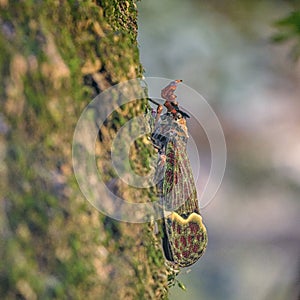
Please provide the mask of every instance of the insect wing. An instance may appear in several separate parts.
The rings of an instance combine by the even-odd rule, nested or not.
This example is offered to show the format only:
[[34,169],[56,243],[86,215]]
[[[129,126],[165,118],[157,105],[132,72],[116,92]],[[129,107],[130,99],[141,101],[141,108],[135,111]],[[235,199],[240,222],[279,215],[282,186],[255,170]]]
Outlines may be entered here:
[[168,211],[172,211],[182,206],[185,202],[189,200],[196,191],[192,171],[189,160],[187,156],[186,147],[186,143],[179,139],[173,139],[168,142],[166,149],[166,160],[164,182],[163,186],[164,202],[164,209]]
[[178,214],[176,212],[172,212],[169,216],[165,218],[166,239],[168,240],[168,255],[170,259],[176,263],[181,267],[187,267],[195,263],[203,254],[206,248],[208,239],[207,238],[207,232],[205,226],[202,221],[202,217],[198,213],[193,213],[186,219],[182,217]]
[[166,158],[165,173],[163,185],[164,210],[173,212],[165,218],[165,245],[169,246],[164,248],[166,257],[177,263],[180,267],[186,267],[191,265],[197,261],[203,254],[207,245],[207,232],[201,216],[199,213],[197,194],[191,167],[187,154],[185,140],[178,138],[170,140],[166,148]]

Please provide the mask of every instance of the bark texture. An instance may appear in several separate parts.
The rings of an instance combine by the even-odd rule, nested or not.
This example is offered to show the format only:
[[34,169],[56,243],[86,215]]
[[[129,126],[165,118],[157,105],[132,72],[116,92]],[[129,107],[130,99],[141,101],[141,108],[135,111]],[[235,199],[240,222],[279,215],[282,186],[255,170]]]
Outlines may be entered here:
[[[81,111],[95,95],[118,82],[142,76],[142,72],[137,45],[137,13],[135,0],[73,1],[69,0],[17,1],[0,0],[0,73],[1,78],[0,101],[0,223],[1,227],[0,299],[159,299],[167,297],[167,276],[162,252],[150,224],[128,224],[115,221],[101,214],[88,203],[80,192],[73,174],[71,156],[73,132]],[[107,162],[109,155],[109,143],[126,120],[144,112],[145,103],[141,101],[139,105],[130,105],[116,112],[113,119],[101,131],[98,148],[98,167],[114,177],[111,167]],[[147,155],[151,149],[140,141],[133,144],[132,159],[137,170],[145,171]],[[141,202],[150,200],[148,192],[131,191],[117,183],[115,187],[122,194],[131,194]]]

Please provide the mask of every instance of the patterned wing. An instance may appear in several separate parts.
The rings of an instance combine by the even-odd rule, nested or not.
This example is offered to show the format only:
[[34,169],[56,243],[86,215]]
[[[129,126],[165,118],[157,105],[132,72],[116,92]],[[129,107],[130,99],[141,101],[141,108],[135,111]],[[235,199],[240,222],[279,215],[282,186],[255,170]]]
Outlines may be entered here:
[[202,218],[200,214],[194,213],[190,214],[188,218],[184,218],[175,212],[174,212],[165,219],[166,234],[168,241],[169,245],[168,252],[172,256],[172,260],[181,267],[187,267],[195,263],[203,254],[206,248],[208,239],[207,238],[207,232],[205,227],[202,222]]
[[165,218],[165,233],[167,242],[165,241],[164,246],[169,245],[166,249],[168,259],[173,261],[182,267],[186,267],[196,262],[203,254],[207,245],[207,232],[202,220],[199,210],[197,194],[192,171],[186,150],[186,143],[178,137],[174,137],[168,144],[166,148],[166,160],[165,173],[163,185],[164,206],[165,210],[174,211]]
[[166,161],[164,179],[163,186],[164,202],[163,200],[165,210],[170,211],[176,210],[188,201],[191,200],[192,196],[196,193],[196,189],[193,176],[192,171],[186,150],[186,142],[181,139],[177,137],[175,137],[169,141],[166,148]]

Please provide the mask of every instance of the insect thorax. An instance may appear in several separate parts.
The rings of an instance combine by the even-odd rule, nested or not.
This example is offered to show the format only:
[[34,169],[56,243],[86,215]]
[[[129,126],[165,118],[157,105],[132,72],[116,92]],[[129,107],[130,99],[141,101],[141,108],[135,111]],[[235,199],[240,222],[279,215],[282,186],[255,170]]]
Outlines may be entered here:
[[162,150],[171,139],[175,141],[175,140],[179,140],[185,144],[187,143],[188,139],[188,135],[186,123],[185,119],[182,117],[177,118],[177,117],[168,112],[160,117],[160,119],[156,125],[152,134],[151,138],[153,143],[155,147]]

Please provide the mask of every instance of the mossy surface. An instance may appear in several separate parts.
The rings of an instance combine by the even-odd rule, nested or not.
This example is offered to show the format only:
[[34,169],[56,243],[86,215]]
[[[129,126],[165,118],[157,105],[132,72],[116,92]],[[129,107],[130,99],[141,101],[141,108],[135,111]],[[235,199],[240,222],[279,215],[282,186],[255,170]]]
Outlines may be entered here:
[[[121,223],[104,216],[97,211],[84,199],[77,186],[71,163],[71,150],[74,127],[82,110],[96,94],[116,83],[143,75],[136,40],[137,30],[135,1],[129,0],[77,1],[73,0],[51,1],[12,1],[0,0],[0,71],[1,77],[0,102],[0,198],[1,202],[0,219],[1,230],[0,265],[0,299],[158,299],[166,296],[166,283],[164,261],[157,239],[148,223],[143,225]],[[104,139],[99,141],[98,167],[109,170],[110,177],[115,175],[105,161],[109,154],[107,141],[111,139],[121,125],[133,116],[143,112],[146,103],[140,101],[140,105],[130,105],[119,113],[102,133]],[[132,153],[134,166],[143,172],[148,168],[146,156],[151,152],[141,141],[137,141]],[[145,192],[140,192],[140,201],[147,201],[151,197]]]

